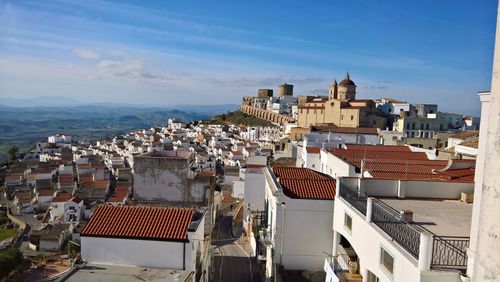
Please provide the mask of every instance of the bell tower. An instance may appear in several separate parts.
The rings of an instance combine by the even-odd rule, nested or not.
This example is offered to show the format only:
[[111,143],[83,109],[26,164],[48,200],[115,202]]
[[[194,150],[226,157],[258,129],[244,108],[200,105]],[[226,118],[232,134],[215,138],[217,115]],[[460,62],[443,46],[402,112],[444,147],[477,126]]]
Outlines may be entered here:
[[330,85],[328,99],[330,100],[337,99],[338,85],[337,80],[336,82],[336,78]]

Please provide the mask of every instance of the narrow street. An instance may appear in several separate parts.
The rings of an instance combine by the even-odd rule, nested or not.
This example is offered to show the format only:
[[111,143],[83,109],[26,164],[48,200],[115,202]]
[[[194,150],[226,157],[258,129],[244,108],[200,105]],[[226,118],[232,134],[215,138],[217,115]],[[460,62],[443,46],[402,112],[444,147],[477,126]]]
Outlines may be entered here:
[[236,281],[240,282],[255,281],[261,281],[260,275],[258,274],[257,267],[254,265],[253,258],[249,258],[248,254],[232,235],[232,213],[228,213],[221,218],[218,224],[216,242],[215,244],[217,247],[215,251],[214,264],[214,282],[225,282]]

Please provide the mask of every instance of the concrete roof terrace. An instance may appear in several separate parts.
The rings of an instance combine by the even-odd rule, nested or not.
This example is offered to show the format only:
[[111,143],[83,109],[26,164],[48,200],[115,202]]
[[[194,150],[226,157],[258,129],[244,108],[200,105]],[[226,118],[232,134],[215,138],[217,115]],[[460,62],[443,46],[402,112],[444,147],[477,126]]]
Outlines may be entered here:
[[421,226],[438,236],[459,236],[470,237],[470,229],[473,204],[462,203],[457,200],[412,199],[378,199],[398,211],[405,210],[409,210],[413,211],[413,218],[414,224]]
[[82,268],[78,268],[64,277],[68,281],[76,282],[81,281],[119,281],[123,282],[148,281],[181,282],[190,280],[192,277],[192,272],[188,271],[167,269],[159,269],[129,266],[103,265],[87,264]]

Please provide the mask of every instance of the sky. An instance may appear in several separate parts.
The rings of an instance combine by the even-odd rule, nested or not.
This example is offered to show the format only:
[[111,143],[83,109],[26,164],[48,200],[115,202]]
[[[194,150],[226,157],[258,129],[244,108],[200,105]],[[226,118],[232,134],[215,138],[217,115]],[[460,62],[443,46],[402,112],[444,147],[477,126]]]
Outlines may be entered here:
[[242,96],[256,95],[258,88],[277,88],[278,84],[286,82],[294,84],[294,95],[327,95],[329,85],[334,79],[341,80],[348,71],[357,86],[357,98],[391,97],[414,103],[436,103],[442,111],[479,115],[481,106],[476,92],[490,90],[497,5],[495,0],[430,0],[408,1],[394,0],[372,1],[295,1],[291,0],[253,1],[121,1],[86,0],[0,1],[0,104],[2,98],[30,98],[42,96],[58,96],[94,103],[131,103],[140,105],[213,104],[240,103]]

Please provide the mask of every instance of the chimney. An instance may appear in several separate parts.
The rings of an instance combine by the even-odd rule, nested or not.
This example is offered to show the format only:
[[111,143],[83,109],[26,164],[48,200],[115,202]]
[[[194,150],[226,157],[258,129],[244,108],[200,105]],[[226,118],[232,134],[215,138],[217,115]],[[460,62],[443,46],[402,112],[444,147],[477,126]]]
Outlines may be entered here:
[[406,222],[413,222],[413,211],[409,210],[401,210],[400,213],[400,219]]

